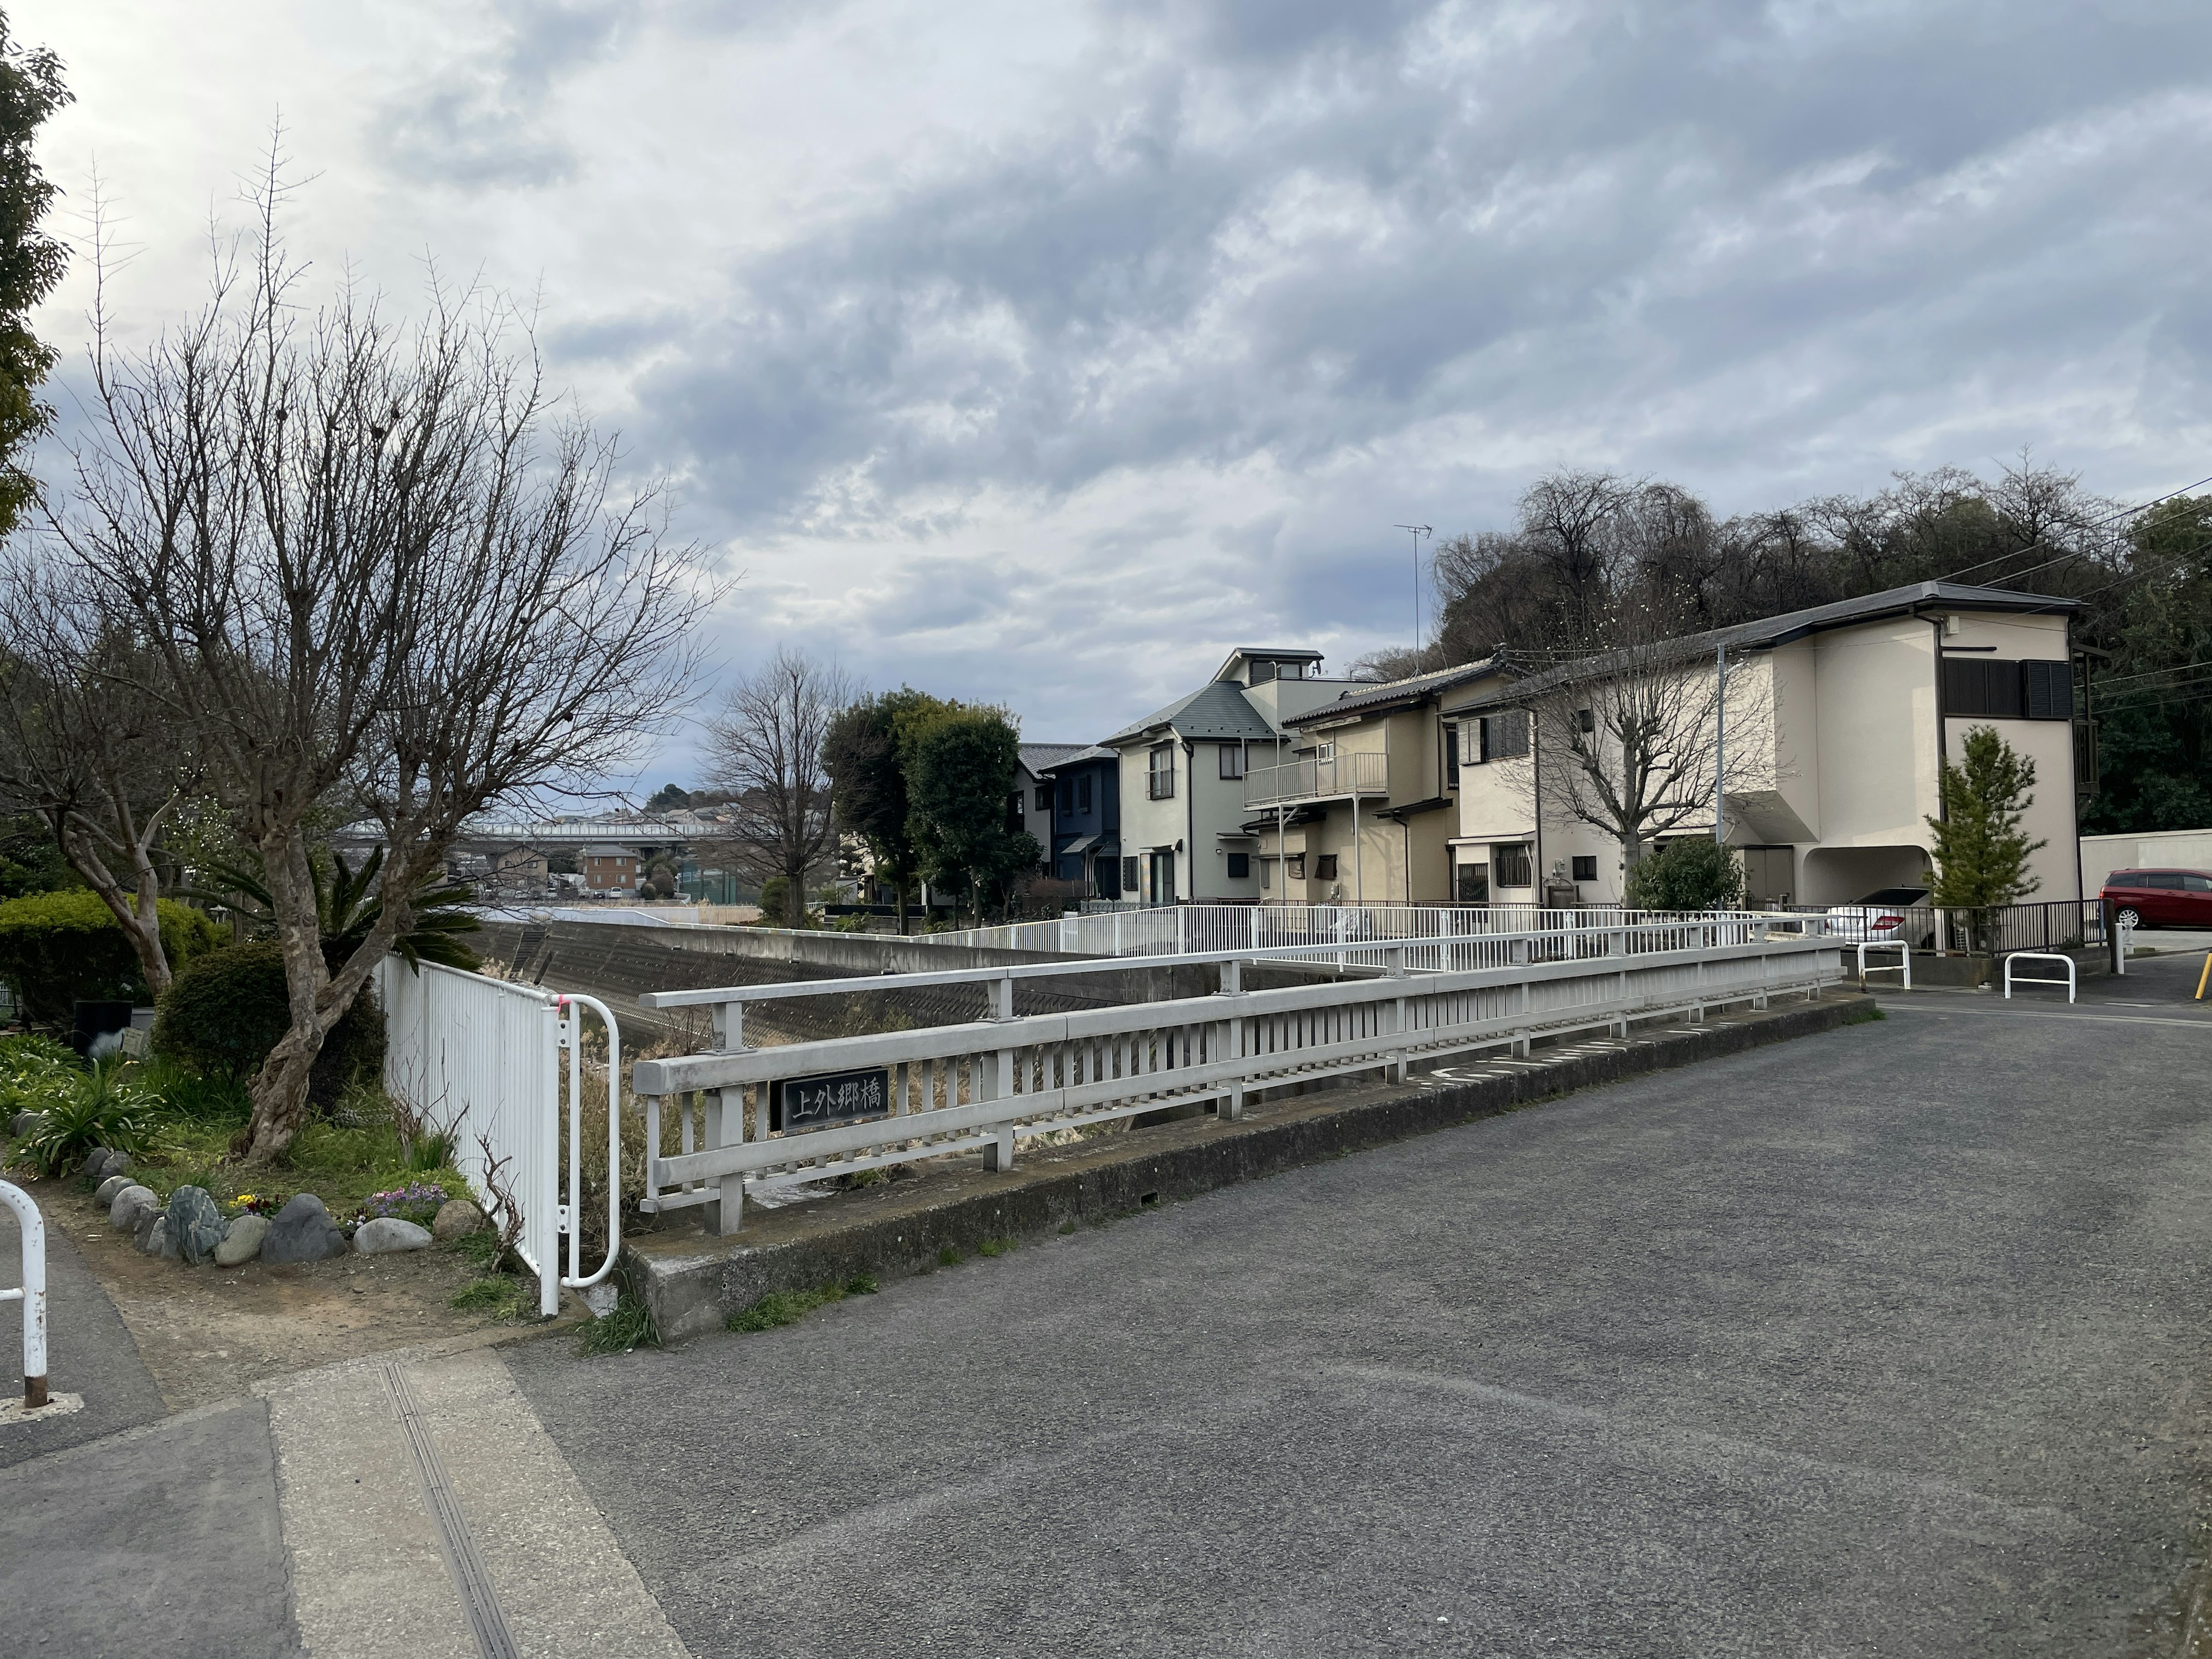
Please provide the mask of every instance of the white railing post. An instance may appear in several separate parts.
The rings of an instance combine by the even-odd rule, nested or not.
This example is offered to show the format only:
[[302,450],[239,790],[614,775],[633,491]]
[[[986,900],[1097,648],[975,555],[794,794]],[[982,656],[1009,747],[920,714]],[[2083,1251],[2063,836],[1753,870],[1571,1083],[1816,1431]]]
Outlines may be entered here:
[[[707,1091],[704,1104],[704,1146],[715,1148],[740,1145],[746,1139],[744,1088]],[[743,1174],[732,1171],[715,1180],[715,1198],[705,1206],[704,1224],[708,1234],[728,1237],[742,1230],[744,1202]],[[717,1052],[743,1051],[743,1003],[735,1000],[715,1004],[712,1013]],[[767,1139],[769,1116],[769,1091],[775,1085],[760,1085],[756,1139]]]
[[20,1227],[22,1282],[19,1287],[0,1291],[0,1301],[20,1301],[22,1304],[23,1405],[26,1411],[41,1408],[49,1404],[45,1228],[39,1208],[30,1196],[14,1184],[0,1180],[0,1200],[14,1212]]
[[[1007,1098],[1013,1093],[1013,1050],[997,1048],[990,1052],[983,1069],[982,1098],[992,1101]],[[982,1164],[987,1173],[1011,1170],[1013,1164],[1015,1136],[1013,1126],[1010,1123],[1000,1127],[993,1141],[983,1148]],[[1013,1021],[1013,978],[1007,973],[992,983],[990,1019],[996,1024]]]

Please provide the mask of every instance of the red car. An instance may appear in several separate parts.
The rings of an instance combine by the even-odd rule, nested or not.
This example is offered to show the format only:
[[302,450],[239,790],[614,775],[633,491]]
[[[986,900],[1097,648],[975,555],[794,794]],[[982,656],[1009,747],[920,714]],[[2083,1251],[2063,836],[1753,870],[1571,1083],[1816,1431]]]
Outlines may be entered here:
[[2170,870],[2120,870],[2111,872],[2100,896],[2112,908],[2116,922],[2133,927],[2166,926],[2212,928],[2212,875],[2203,872]]

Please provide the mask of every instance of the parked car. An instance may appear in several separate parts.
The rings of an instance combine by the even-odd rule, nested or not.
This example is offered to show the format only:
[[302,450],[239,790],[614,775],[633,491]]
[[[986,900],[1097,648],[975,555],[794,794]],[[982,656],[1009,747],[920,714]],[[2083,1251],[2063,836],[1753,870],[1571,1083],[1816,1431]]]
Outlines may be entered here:
[[1934,915],[1928,908],[1930,890],[1925,887],[1889,887],[1877,890],[1852,903],[1833,906],[1826,913],[1826,934],[1846,943],[1892,943],[1902,940],[1916,949],[1931,949],[1934,942]]
[[2168,926],[2212,928],[2212,873],[2180,870],[2125,870],[2110,873],[2100,896],[2112,907],[2116,923],[2136,927]]

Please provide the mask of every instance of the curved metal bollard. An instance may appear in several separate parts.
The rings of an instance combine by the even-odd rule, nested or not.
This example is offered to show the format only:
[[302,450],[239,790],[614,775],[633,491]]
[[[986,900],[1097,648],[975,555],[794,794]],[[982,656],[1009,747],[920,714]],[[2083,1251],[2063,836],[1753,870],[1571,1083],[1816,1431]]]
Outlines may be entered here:
[[0,1181],[0,1200],[16,1213],[21,1232],[22,1285],[19,1287],[0,1291],[0,1301],[23,1302],[24,1408],[31,1411],[48,1404],[45,1229],[40,1210],[28,1194],[9,1182]]

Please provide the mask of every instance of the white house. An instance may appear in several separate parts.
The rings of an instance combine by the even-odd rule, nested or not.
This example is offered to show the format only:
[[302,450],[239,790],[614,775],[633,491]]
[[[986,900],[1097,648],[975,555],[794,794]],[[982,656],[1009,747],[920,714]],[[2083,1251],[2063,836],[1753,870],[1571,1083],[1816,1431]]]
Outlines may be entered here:
[[[2070,599],[1929,581],[1675,641],[1684,675],[1714,675],[1716,652],[1725,652],[1731,696],[1750,716],[1734,724],[1749,752],[1731,761],[1724,798],[1726,844],[1739,850],[1753,900],[1845,902],[1886,886],[1926,884],[1933,864],[1929,818],[1940,816],[1939,766],[1959,760],[1969,729],[1991,725],[2038,769],[2026,830],[2047,843],[2032,861],[2037,902],[2081,896],[2076,790],[2094,784],[2093,749],[2077,722]],[[1618,841],[1562,811],[1559,769],[1566,763],[1528,712],[1603,678],[1607,663],[1598,658],[1515,680],[1492,676],[1443,700],[1442,717],[1459,726],[1456,832],[1449,838],[1452,891],[1465,902],[1617,902],[1624,867]],[[1675,834],[1713,834],[1711,809],[1677,825]]]
[[1364,684],[1320,678],[1321,653],[1286,647],[1243,647],[1233,651],[1211,682],[1103,741],[1120,756],[1120,841],[1122,851],[1122,895],[1153,902],[1256,901],[1261,898],[1259,836],[1246,803],[1246,770],[1292,757],[1284,721]]

